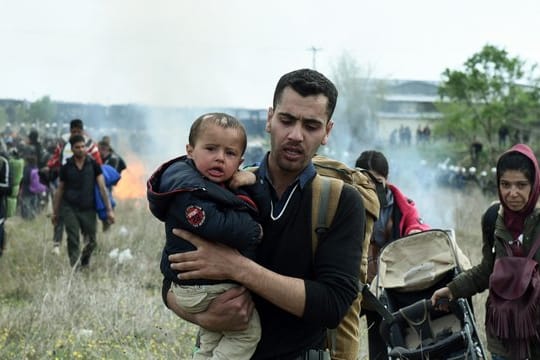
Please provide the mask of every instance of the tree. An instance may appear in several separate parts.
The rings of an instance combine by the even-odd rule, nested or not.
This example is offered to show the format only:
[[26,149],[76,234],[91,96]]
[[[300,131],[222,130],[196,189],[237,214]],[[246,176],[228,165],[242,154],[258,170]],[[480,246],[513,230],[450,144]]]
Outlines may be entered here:
[[530,127],[531,123],[540,119],[540,94],[539,79],[536,75],[536,64],[529,66],[518,57],[511,57],[506,50],[490,45],[485,45],[480,52],[476,53],[465,62],[463,70],[454,70],[446,69],[443,73],[443,81],[439,88],[439,94],[441,98],[438,108],[445,116],[436,128],[436,132],[447,134],[459,139],[465,139],[468,145],[475,136],[483,139],[491,162],[500,151],[497,139],[498,130],[504,125],[514,130],[524,130]]
[[339,139],[331,143],[342,148],[336,150],[341,154],[352,154],[356,156],[359,150],[358,144],[370,145],[377,138],[378,124],[377,112],[384,97],[384,82],[373,78],[371,68],[362,69],[350,54],[344,52],[333,67],[333,79],[339,91],[339,98],[334,117],[339,119],[339,131],[336,127],[333,132]]
[[5,128],[8,122],[8,115],[6,110],[5,107],[1,106],[0,107],[0,129],[1,129]]
[[31,103],[29,110],[29,120],[33,123],[42,124],[51,123],[56,114],[56,106],[51,100],[49,96],[45,96],[40,99],[35,101],[36,102]]

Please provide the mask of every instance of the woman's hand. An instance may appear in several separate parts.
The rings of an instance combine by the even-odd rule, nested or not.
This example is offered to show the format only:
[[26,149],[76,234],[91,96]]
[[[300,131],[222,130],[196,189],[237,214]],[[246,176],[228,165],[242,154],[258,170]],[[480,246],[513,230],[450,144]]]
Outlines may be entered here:
[[453,300],[453,295],[448,287],[444,287],[435,291],[432,296],[431,299],[432,306],[437,310],[440,310],[449,311],[449,309],[448,302],[443,300]]

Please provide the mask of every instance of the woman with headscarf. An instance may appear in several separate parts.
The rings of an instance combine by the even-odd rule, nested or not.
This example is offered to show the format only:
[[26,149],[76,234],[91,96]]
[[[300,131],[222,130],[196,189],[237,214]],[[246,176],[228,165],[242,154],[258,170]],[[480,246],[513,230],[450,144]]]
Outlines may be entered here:
[[[494,270],[496,260],[507,256],[526,257],[540,236],[540,208],[536,206],[540,192],[540,173],[537,160],[533,152],[527,145],[517,144],[500,156],[497,163],[496,172],[500,204],[491,205],[482,217],[482,230],[483,236],[482,259],[479,264],[455,277],[447,286],[435,291],[431,299],[434,306],[445,309],[446,305],[439,305],[439,300],[446,298],[450,300],[458,298],[466,298],[489,289],[490,294],[486,303],[486,333],[488,349],[492,354],[492,360],[520,359],[540,359],[539,321],[540,316],[538,298],[532,291],[527,291],[519,306],[508,306],[502,311],[496,297],[499,290]],[[536,251],[531,258],[540,263],[540,251]],[[522,281],[524,277],[517,277]],[[513,288],[513,283],[508,289]]]

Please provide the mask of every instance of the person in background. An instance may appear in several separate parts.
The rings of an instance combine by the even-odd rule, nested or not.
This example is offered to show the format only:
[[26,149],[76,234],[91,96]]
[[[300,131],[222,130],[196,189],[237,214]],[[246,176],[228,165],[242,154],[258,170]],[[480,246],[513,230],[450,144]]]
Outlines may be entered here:
[[[105,164],[111,168],[103,167],[103,172],[105,177],[106,183],[113,205],[115,204],[113,198],[113,187],[117,185],[119,180],[121,177],[121,172],[126,169],[126,165],[124,161],[112,148],[110,144],[110,139],[108,136],[104,136],[99,142],[98,145],[99,152],[104,166]],[[111,225],[105,220],[107,219],[102,219],[103,228],[103,232],[107,232]],[[112,179],[118,179],[113,182],[109,181]],[[112,173],[117,172],[114,174]]]
[[109,165],[116,169],[120,175],[126,168],[126,164],[122,157],[113,150],[110,144],[108,137],[103,137],[103,139],[98,143],[98,147],[101,158],[104,164]]
[[[375,222],[373,233],[368,250],[368,284],[372,281],[377,272],[377,261],[380,249],[387,244],[406,235],[430,229],[429,225],[423,222],[413,201],[404,195],[398,187],[388,181],[389,171],[388,161],[382,152],[374,150],[368,150],[361,153],[354,166],[367,170],[375,184],[380,204],[380,210],[379,219]],[[386,343],[379,333],[382,318],[377,312],[362,307],[362,312],[366,317],[368,332],[369,354],[370,360],[379,360],[388,358]]]
[[[540,210],[538,203],[540,192],[540,171],[536,157],[532,150],[526,144],[517,144],[502,154],[497,161],[496,174],[498,188],[499,202],[492,205],[482,214],[482,258],[479,264],[460,274],[444,287],[434,292],[431,299],[433,305],[445,309],[443,305],[438,303],[440,299],[453,299],[470,297],[492,287],[495,260],[508,256],[509,251],[515,256],[527,256],[540,233]],[[529,359],[540,359],[540,340],[538,336],[539,300],[531,304],[527,299],[533,292],[527,291],[519,307],[526,311],[521,319],[508,316],[502,321],[490,321],[490,314],[495,313],[496,305],[488,299],[486,303],[486,334],[488,350],[492,353],[492,360]],[[533,319],[532,324],[534,336],[522,339],[513,336],[530,331],[527,327],[525,319]],[[501,329],[510,329],[511,338],[502,338],[496,333]],[[540,249],[531,256],[536,262],[540,262]],[[505,281],[505,288],[514,288],[515,284]],[[503,312],[513,314],[506,308]]]
[[[96,183],[107,210],[107,219],[110,223],[114,223],[114,212],[107,193],[101,167],[86,151],[86,140],[80,133],[70,137],[69,141],[73,153],[60,168],[59,181],[58,187],[54,196],[52,222],[56,227],[59,217],[63,219],[66,228],[68,253],[71,267],[87,268],[93,251],[96,246],[96,227],[97,217],[95,205],[94,190]],[[84,245],[81,252],[80,245],[80,232],[84,235]]]
[[[178,279],[178,272],[171,269],[168,256],[174,253],[190,251],[195,249],[191,243],[175,236],[172,232],[172,228],[181,228],[237,249],[250,258],[255,258],[256,248],[262,237],[262,227],[258,221],[258,204],[265,204],[269,201],[261,197],[264,192],[258,188],[254,173],[247,173],[245,177],[252,177],[248,194],[238,191],[232,192],[228,186],[233,176],[241,174],[238,170],[243,158],[247,143],[247,138],[244,126],[235,118],[225,113],[208,113],[197,118],[192,125],[186,150],[187,155],[173,159],[163,165],[153,174],[148,182],[148,197],[150,209],[155,216],[166,223],[166,244],[162,252],[161,270],[164,276],[163,294],[167,294],[170,288],[176,297],[176,302],[187,311],[194,313],[205,311],[211,301],[224,292],[239,285],[231,281],[218,281],[201,278],[189,280]],[[221,358],[226,359],[251,359],[261,335],[260,318],[255,310],[246,330],[217,332],[200,328],[200,346],[193,359]]]
[[25,162],[19,195],[20,211],[21,216],[23,219],[30,220],[34,219],[41,209],[40,201],[47,190],[47,187],[41,182],[38,169],[36,156],[33,151],[27,151],[24,158]]
[[[180,272],[180,279],[187,280],[206,278],[218,280],[229,279],[243,285],[226,292],[214,299],[206,311],[191,315],[177,304],[172,293],[166,297],[169,307],[182,318],[212,330],[233,330],[246,328],[255,304],[261,320],[262,335],[252,359],[329,359],[329,352],[325,351],[327,329],[337,327],[358,295],[365,211],[360,193],[350,185],[344,184],[333,221],[314,250],[311,243],[312,183],[317,173],[311,160],[321,145],[327,144],[333,124],[331,120],[337,99],[337,88],[322,74],[312,69],[301,69],[287,73],[280,78],[274,92],[273,105],[269,108],[266,129],[270,136],[271,151],[266,155],[256,173],[259,180],[263,182],[270,207],[270,215],[263,224],[264,233],[255,262],[229,247],[207,241],[192,233],[174,228],[173,233],[191,242],[198,250],[170,255],[171,268]],[[254,294],[253,303],[246,288]]]
[[7,199],[11,192],[12,186],[10,176],[10,168],[9,157],[7,153],[6,154],[7,149],[3,143],[3,140],[0,139],[0,258],[4,251],[6,246],[5,227],[5,223],[8,216],[7,209]]
[[[84,137],[86,151],[95,161],[98,165],[102,165],[102,161],[97,144],[92,139],[84,130],[84,122],[80,119],[74,119],[70,121],[70,133],[62,135],[62,141],[58,143],[54,153],[47,162],[47,166],[43,170],[49,174],[49,178],[52,178],[52,174],[58,174],[61,166],[66,163],[67,159],[73,155],[71,147],[69,144],[69,137],[76,135],[80,135]],[[57,213],[58,217],[54,223],[53,238],[53,247],[52,252],[57,255],[60,253],[60,244],[62,239],[64,227],[63,220],[60,214]]]

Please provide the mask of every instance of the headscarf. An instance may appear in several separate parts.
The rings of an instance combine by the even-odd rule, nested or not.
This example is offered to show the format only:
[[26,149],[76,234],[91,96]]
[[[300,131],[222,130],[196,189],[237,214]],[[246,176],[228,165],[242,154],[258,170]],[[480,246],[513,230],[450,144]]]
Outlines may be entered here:
[[533,166],[534,172],[532,175],[533,182],[531,185],[531,192],[524,208],[519,211],[513,211],[508,208],[502,198],[499,187],[498,188],[499,199],[504,209],[504,224],[515,240],[523,231],[526,216],[531,214],[535,207],[540,195],[540,172],[537,160],[531,148],[524,144],[517,144],[502,154],[497,164],[497,183],[498,185],[502,174],[499,165],[500,159],[505,155],[512,152],[516,152],[522,154],[530,160]]

